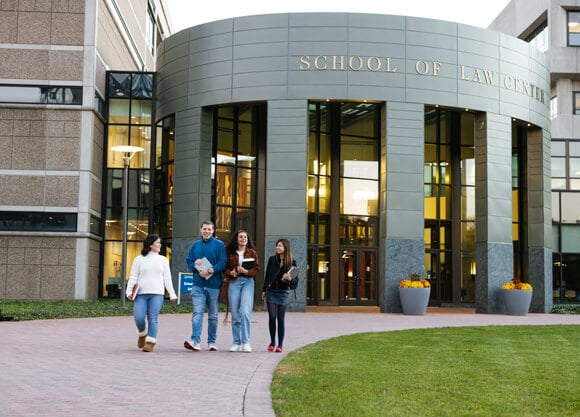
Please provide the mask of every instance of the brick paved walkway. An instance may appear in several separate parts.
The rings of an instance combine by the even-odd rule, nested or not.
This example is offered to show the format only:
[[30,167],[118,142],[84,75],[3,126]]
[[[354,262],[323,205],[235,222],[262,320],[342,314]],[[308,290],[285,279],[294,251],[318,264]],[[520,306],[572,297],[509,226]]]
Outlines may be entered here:
[[98,318],[17,322],[0,322],[0,417],[42,416],[51,417],[71,416],[96,417],[114,416],[229,417],[274,417],[269,390],[272,374],[279,361],[287,352],[313,342],[335,336],[360,332],[396,330],[412,328],[521,324],[580,324],[580,315],[531,314],[523,317],[516,316],[475,314],[470,310],[445,310],[431,309],[424,317],[374,313],[339,313],[317,312],[287,314],[287,338],[284,354],[271,353],[264,350],[269,342],[266,312],[254,312],[252,332],[253,353],[230,353],[231,329],[229,325],[218,327],[218,352],[207,352],[205,343],[201,352],[186,351],[182,341],[190,336],[190,315],[161,315],[158,343],[153,353],[144,353],[137,349],[134,325],[131,317]]

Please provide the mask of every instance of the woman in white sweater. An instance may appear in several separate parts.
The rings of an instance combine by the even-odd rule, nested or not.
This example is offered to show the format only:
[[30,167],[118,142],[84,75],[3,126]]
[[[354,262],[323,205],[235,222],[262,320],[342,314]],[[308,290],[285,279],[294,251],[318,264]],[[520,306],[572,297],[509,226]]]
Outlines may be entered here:
[[[151,234],[145,238],[141,254],[134,259],[131,270],[126,292],[127,297],[134,301],[134,319],[137,329],[138,339],[137,346],[145,352],[152,352],[157,341],[158,325],[158,316],[164,301],[165,289],[169,294],[171,302],[177,300],[177,296],[173,287],[168,259],[164,256],[160,255],[161,241],[157,235]],[[133,296],[133,289],[137,285],[136,291]]]

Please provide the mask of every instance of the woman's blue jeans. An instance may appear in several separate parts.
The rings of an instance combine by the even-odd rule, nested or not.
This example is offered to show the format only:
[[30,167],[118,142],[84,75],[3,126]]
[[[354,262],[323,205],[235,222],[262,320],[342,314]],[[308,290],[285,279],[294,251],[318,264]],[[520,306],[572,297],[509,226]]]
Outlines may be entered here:
[[164,301],[164,296],[159,294],[139,294],[134,301],[134,320],[140,334],[147,329],[147,335],[152,338],[157,339],[158,329],[158,317]]
[[253,278],[239,277],[229,282],[228,295],[230,308],[232,316],[232,323],[233,345],[247,344],[250,342],[251,330],[251,321],[254,299],[254,288],[255,284]]

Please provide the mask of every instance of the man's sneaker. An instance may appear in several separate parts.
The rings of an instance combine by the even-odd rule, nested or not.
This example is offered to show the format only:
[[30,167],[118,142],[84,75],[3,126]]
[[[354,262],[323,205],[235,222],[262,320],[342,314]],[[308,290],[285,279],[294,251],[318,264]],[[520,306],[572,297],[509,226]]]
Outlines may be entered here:
[[198,351],[202,350],[201,349],[200,344],[196,342],[188,341],[190,340],[185,340],[184,343],[184,347],[189,350]]
[[241,347],[241,351],[247,353],[253,352],[252,351],[250,344],[243,344]]
[[217,351],[217,348],[215,344],[209,344],[208,349],[210,351]]
[[238,345],[234,344],[234,346],[233,344],[229,350],[231,352],[237,352],[241,351],[242,346],[240,345]]

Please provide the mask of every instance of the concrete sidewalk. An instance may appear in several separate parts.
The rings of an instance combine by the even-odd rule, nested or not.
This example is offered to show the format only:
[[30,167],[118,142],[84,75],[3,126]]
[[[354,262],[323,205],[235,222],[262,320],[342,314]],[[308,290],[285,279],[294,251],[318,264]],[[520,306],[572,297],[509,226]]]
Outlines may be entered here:
[[456,326],[565,324],[580,324],[580,315],[531,314],[524,316],[474,314],[472,310],[430,309],[425,316],[406,316],[401,314],[312,312],[287,314],[287,333],[284,353],[273,353],[265,351],[268,343],[267,312],[255,312],[253,318],[252,353],[230,353],[231,331],[229,324],[220,326],[218,332],[218,352],[208,352],[204,333],[201,352],[192,352],[183,348],[183,341],[191,335],[190,315],[161,315],[158,343],[153,353],[144,353],[137,349],[135,330],[132,317],[76,319],[17,322],[0,322],[0,417],[40,416],[55,417],[65,416],[102,417],[106,416],[237,417],[274,417],[269,389],[273,371],[280,360],[286,353],[313,342],[336,336],[361,332]]

